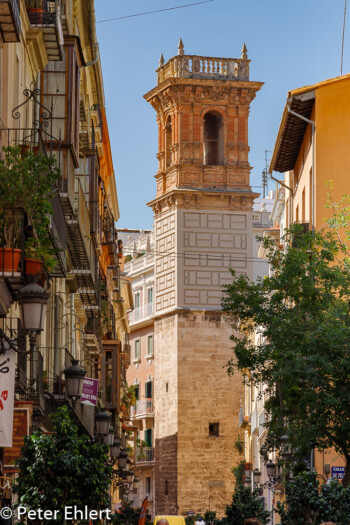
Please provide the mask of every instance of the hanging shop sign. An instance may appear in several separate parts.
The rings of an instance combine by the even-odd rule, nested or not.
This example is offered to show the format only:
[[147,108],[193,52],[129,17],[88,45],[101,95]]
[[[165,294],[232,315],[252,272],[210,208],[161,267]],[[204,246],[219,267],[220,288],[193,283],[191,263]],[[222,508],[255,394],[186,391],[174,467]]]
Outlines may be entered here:
[[12,447],[13,418],[14,406],[15,376],[15,369],[16,357],[15,350],[11,349],[0,355],[0,447]]
[[98,393],[98,386],[99,382],[98,379],[88,378],[84,378],[82,394],[80,400],[80,402],[86,404],[95,406],[97,405]]

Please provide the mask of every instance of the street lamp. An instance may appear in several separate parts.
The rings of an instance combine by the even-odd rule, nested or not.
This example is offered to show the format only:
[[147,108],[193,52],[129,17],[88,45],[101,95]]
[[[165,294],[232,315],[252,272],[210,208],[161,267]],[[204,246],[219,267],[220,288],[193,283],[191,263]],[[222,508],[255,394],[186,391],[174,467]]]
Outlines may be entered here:
[[112,427],[110,427],[107,435],[105,435],[103,439],[104,443],[105,444],[110,446],[110,448],[113,444],[114,440],[114,428]]
[[245,477],[243,481],[244,484],[247,488],[251,486],[251,480],[250,476],[246,477]]
[[65,368],[64,372],[66,383],[66,388],[67,396],[72,400],[73,408],[75,407],[77,400],[81,398],[83,388],[84,378],[86,374],[86,370],[81,367],[78,360],[72,359],[72,365],[66,369]]
[[125,467],[126,472],[128,472],[130,469],[131,465],[131,461],[129,457],[128,456]]
[[111,452],[111,457],[114,458],[118,458],[119,454],[120,454],[121,444],[120,438],[116,436],[115,438],[114,436],[114,440],[110,450]]
[[119,455],[118,460],[118,464],[120,469],[124,469],[126,466],[128,457],[126,453],[122,450]]
[[108,412],[105,410],[100,411],[95,417],[96,429],[96,433],[100,436],[106,436],[108,433],[110,425],[110,423],[112,415]]
[[44,288],[35,283],[30,283],[21,288],[18,292],[16,299],[18,302],[20,309],[21,322],[22,328],[26,334],[29,334],[30,346],[29,352],[20,350],[15,342],[6,335],[2,329],[0,329],[0,353],[4,353],[11,348],[22,355],[26,355],[34,352],[37,334],[43,331],[49,295]]
[[130,470],[131,471],[128,471],[126,476],[127,478],[127,482],[131,484],[132,482],[133,484],[134,476],[134,472]]
[[140,485],[140,481],[138,477],[135,475],[133,482],[133,488],[134,490],[138,489],[139,485]]
[[260,470],[257,468],[255,468],[253,472],[253,487],[257,494],[261,496],[263,493],[263,488],[260,484],[260,479],[262,474]]
[[254,484],[258,484],[260,480],[260,478],[262,474],[259,470],[258,468],[255,468],[253,472],[253,478]]
[[276,465],[270,460],[266,463],[267,475],[270,480],[273,480],[275,475],[275,469]]
[[34,282],[26,285],[20,289],[17,296],[17,300],[19,304],[22,324],[23,329],[27,332],[36,334],[40,332],[44,329],[44,323],[46,314],[47,304],[49,296],[45,289]]

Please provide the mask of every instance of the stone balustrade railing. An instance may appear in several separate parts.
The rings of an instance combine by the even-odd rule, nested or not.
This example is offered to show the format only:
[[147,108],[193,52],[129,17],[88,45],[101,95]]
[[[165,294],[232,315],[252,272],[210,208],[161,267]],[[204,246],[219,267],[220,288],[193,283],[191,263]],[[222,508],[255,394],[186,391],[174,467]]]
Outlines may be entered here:
[[249,81],[249,60],[245,59],[225,58],[207,57],[184,55],[179,55],[172,58],[165,64],[160,66],[157,70],[157,78],[158,84],[169,78],[187,78],[210,79],[220,79]]

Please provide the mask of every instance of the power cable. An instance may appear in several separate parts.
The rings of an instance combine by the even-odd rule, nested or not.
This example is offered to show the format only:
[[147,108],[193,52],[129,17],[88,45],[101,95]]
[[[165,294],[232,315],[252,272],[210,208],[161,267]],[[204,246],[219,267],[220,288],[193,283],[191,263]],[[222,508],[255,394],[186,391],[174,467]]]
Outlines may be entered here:
[[[191,260],[195,260],[199,257],[208,256],[208,260],[221,260],[225,256],[230,256],[230,261],[243,262],[257,262],[266,263],[267,261],[257,257],[246,257],[244,256],[240,257],[235,254],[230,253],[226,252],[217,252],[213,253],[209,252],[189,252],[185,253],[150,250],[142,250],[146,254],[153,255],[163,257],[167,256],[180,259],[181,258]],[[232,257],[233,254],[236,257]]]
[[144,12],[118,17],[107,19],[96,21],[96,23],[101,23],[118,20],[124,19],[141,16],[157,13],[184,8],[201,4],[203,4],[216,1],[217,0],[201,0],[203,1],[195,2],[191,3],[173,7],[155,10],[153,11]]

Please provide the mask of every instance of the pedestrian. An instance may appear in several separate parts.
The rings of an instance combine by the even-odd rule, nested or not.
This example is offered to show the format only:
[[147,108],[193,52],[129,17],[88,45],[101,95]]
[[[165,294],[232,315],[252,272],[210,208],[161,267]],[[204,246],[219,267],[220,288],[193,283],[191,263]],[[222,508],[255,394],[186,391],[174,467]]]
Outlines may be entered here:
[[203,518],[201,517],[199,517],[197,521],[196,520],[195,525],[206,525],[206,524]]
[[169,525],[169,523],[167,519],[163,518],[162,518],[158,520],[156,524],[157,525]]

